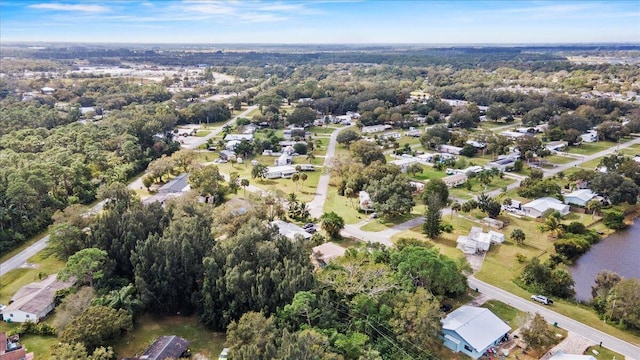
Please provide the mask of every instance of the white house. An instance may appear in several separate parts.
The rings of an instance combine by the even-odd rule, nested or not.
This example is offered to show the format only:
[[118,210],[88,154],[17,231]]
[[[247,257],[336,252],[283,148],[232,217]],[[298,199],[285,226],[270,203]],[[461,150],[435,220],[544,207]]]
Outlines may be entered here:
[[52,95],[56,90],[56,89],[49,87],[43,87],[42,89],[41,87],[41,92],[46,95]]
[[329,262],[338,257],[343,256],[347,249],[334,243],[329,242],[313,247],[312,250],[312,261],[316,263],[319,267],[324,267],[329,264]]
[[224,137],[224,141],[228,142],[231,141],[240,141],[244,140],[251,141],[253,140],[253,134],[228,134]]
[[549,142],[549,143],[545,145],[545,148],[552,152],[556,151],[560,151],[567,147],[568,146],[568,142],[564,141],[552,141],[554,142]]
[[412,129],[414,130],[410,130],[404,133],[405,136],[415,137],[419,137],[422,136],[422,130],[418,129]]
[[359,206],[361,210],[368,211],[373,210],[373,206],[369,193],[365,191],[360,191],[359,194]]
[[11,299],[10,304],[3,308],[1,313],[5,322],[32,322],[37,323],[54,309],[55,305],[54,299],[56,291],[68,288],[76,281],[69,281],[66,282],[58,281],[56,275],[52,275],[39,282],[35,282],[24,286],[17,291]]
[[297,172],[294,166],[287,165],[279,166],[268,167],[263,177],[267,179],[286,178],[291,178],[291,176]]
[[456,353],[461,352],[476,360],[486,353],[488,349],[497,345],[502,341],[511,329],[508,325],[499,318],[488,309],[464,305],[449,314],[442,322],[444,345]]
[[232,141],[228,141],[225,145],[225,149],[229,151],[235,151],[236,147],[241,143],[241,140],[230,140]]
[[459,186],[463,184],[467,181],[468,177],[465,173],[458,173],[460,174],[456,174],[442,178],[442,181],[446,184],[448,188],[451,188]]
[[580,189],[564,195],[564,202],[567,204],[573,204],[578,206],[585,207],[588,201],[597,196],[589,189]]
[[419,162],[425,164],[429,163],[433,160],[434,154],[429,153],[426,153],[418,155],[414,158],[417,158]]
[[508,131],[503,131],[499,133],[499,134],[508,138],[513,139],[511,140],[519,138],[523,136],[527,136],[526,134],[518,132]]
[[468,175],[472,173],[477,174],[483,171],[485,169],[481,166],[477,165],[475,166],[471,166],[464,169],[458,169],[454,170],[454,173],[457,174],[466,174]]
[[522,206],[525,215],[533,218],[537,218],[542,216],[547,210],[559,211],[561,215],[567,215],[570,210],[570,206],[562,203],[560,200],[553,198],[548,197],[544,197],[532,201]]
[[449,145],[440,145],[439,150],[440,152],[445,153],[457,155],[459,155],[463,148],[455,146]]
[[466,254],[474,254],[478,251],[488,251],[492,242],[500,244],[504,242],[505,238],[504,234],[492,230],[485,234],[480,227],[472,227],[468,235],[466,236],[459,236],[457,240],[457,248],[461,250]]
[[471,145],[478,149],[483,149],[486,147],[486,143],[476,141],[472,140],[469,140],[465,143]]
[[385,125],[374,125],[370,126],[366,126],[362,127],[361,132],[364,133],[376,133],[385,131],[387,128],[387,126]]
[[282,166],[289,165],[292,163],[292,158],[287,152],[283,152],[274,162],[274,165],[278,166]]
[[403,173],[406,172],[407,167],[415,163],[419,163],[420,161],[418,158],[414,157],[404,157],[399,159],[391,161],[390,160],[390,164],[393,164],[399,167]]
[[496,168],[503,172],[505,172],[513,168],[514,165],[516,160],[512,157],[508,157],[508,158],[499,159],[488,163],[486,165],[487,168]]
[[398,132],[389,132],[391,133],[382,134],[380,137],[383,139],[391,139],[391,138],[395,139],[399,139],[403,136]]
[[595,142],[598,140],[598,134],[596,130],[589,130],[587,133],[580,135],[582,142],[590,143]]
[[293,241],[294,241],[299,237],[306,239],[310,238],[312,235],[308,233],[302,228],[294,224],[284,221],[280,220],[276,220],[271,222],[271,224],[277,226],[279,234],[283,235]]

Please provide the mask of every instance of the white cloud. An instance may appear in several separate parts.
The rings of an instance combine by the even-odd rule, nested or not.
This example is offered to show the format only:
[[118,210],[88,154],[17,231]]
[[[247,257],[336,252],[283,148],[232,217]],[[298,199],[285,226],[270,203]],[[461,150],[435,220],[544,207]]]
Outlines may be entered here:
[[68,11],[87,12],[107,12],[111,10],[107,7],[102,5],[92,4],[74,4],[52,3],[42,3],[38,4],[32,4],[27,6],[30,8],[48,10]]

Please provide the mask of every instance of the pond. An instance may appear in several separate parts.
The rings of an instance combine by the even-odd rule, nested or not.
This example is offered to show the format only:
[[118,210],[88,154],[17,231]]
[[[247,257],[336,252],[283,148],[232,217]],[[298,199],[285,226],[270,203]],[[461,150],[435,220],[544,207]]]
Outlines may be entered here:
[[626,278],[634,277],[640,279],[640,219],[637,219],[632,226],[623,231],[618,232],[604,239],[597,244],[593,245],[589,251],[581,257],[575,263],[569,270],[572,275],[575,282],[576,299],[580,301],[587,301],[591,300],[591,286],[595,285],[594,280],[598,272],[603,270],[607,270],[615,272]]

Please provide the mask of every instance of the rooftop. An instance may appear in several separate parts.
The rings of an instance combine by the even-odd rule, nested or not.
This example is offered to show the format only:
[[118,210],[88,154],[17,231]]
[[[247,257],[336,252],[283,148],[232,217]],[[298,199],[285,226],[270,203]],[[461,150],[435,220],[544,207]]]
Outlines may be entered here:
[[170,181],[158,189],[158,193],[174,193],[181,192],[189,185],[188,180],[189,173],[182,173],[174,178]]
[[147,348],[143,354],[138,358],[141,360],[164,360],[169,358],[174,359],[180,358],[188,349],[189,341],[173,335],[171,336],[164,336],[158,337],[154,343]]
[[275,220],[270,224],[276,225],[280,234],[285,236],[291,240],[296,240],[297,235],[299,235],[306,239],[311,237],[312,235],[308,233],[302,228],[294,224],[285,221],[279,220]]
[[58,281],[56,275],[51,275],[39,282],[34,282],[24,286],[17,291],[11,299],[11,304],[7,305],[2,311],[3,313],[7,313],[13,310],[19,310],[33,314],[39,314],[53,303],[56,291],[69,287],[73,284],[72,280],[65,282]]
[[452,312],[442,321],[443,329],[454,331],[478,351],[482,351],[491,344],[510,330],[510,327],[488,309],[464,305]]

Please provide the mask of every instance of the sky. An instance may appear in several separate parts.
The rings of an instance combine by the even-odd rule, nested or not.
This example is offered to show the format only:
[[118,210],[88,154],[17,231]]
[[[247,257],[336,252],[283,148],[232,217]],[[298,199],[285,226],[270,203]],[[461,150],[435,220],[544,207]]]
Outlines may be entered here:
[[88,0],[76,1],[0,0],[0,41],[86,42],[131,43],[202,43],[213,44],[236,43],[297,44],[513,44],[584,43],[640,43],[640,0],[616,1],[511,1],[507,0],[491,1],[388,1],[378,0],[254,1],[244,0],[214,1],[194,0],[172,1],[129,1],[125,0],[99,1]]

